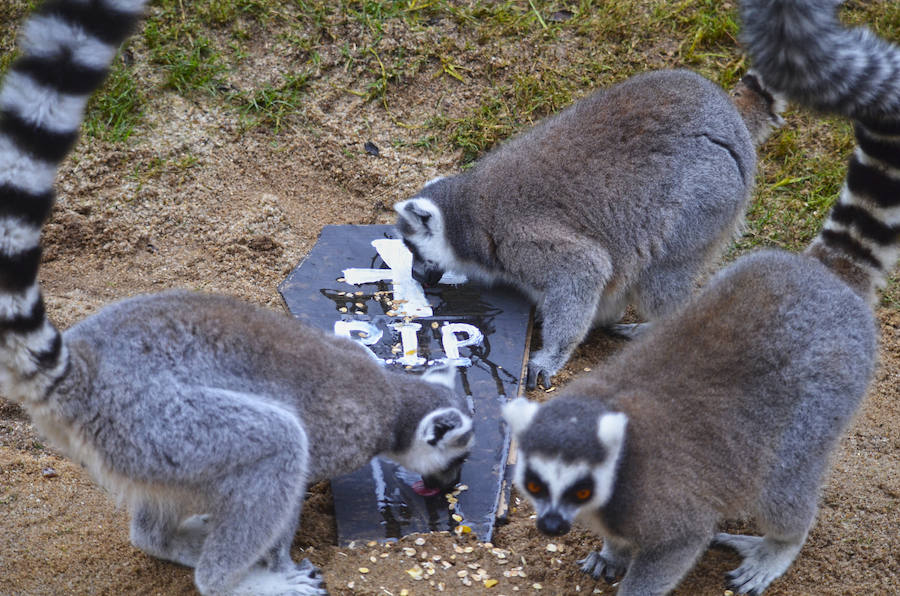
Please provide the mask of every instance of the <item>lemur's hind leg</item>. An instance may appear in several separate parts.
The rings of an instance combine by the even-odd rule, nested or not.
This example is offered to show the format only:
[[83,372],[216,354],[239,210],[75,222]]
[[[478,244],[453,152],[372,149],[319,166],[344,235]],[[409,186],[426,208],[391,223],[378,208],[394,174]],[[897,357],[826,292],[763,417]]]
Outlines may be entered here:
[[[179,527],[179,512],[171,505],[156,505],[151,501],[136,502],[132,527],[135,542],[153,554],[195,566],[195,583],[201,594],[322,594],[321,580],[310,576],[309,568],[288,564],[290,543],[300,515],[309,466],[307,435],[296,414],[257,396],[215,388],[181,385],[176,381],[165,386],[169,394],[143,401],[142,420],[165,420],[160,424],[135,425],[135,444],[142,445],[145,453],[158,453],[162,456],[149,460],[140,453],[110,454],[115,463],[141,461],[156,499],[166,499],[165,490],[188,493],[203,506],[208,517],[195,517]],[[193,551],[203,534],[202,546],[196,556]],[[272,552],[279,553],[275,561],[267,560]],[[173,550],[173,543],[184,547]]]
[[620,323],[608,326],[607,330],[612,334],[619,337],[630,340],[638,337],[651,328],[652,322],[643,322],[641,323]]
[[216,485],[209,533],[196,566],[195,583],[203,594],[229,593],[262,595],[275,594],[324,594],[319,577],[311,577],[308,569],[291,564],[289,550],[299,519],[306,486],[305,480],[308,467],[308,452],[305,432],[294,415],[276,408],[269,407],[251,408],[249,412],[238,413],[243,417],[258,416],[266,432],[253,436],[248,448],[259,454],[259,458],[232,470]]
[[668,314],[686,302],[694,290],[699,272],[700,263],[687,263],[664,261],[653,265],[641,273],[634,291],[635,306],[640,316],[647,320],[651,321]]
[[146,553],[155,557],[191,567],[195,567],[205,540],[209,532],[209,515],[195,515],[182,522],[180,510],[172,503],[155,501],[151,499],[141,499],[132,506],[132,511],[130,535],[132,544]]
[[[825,470],[830,441],[820,434],[821,439],[815,443],[808,441],[803,450],[794,448],[799,443],[789,435],[779,453],[780,465],[774,468],[768,477],[760,498],[750,511],[765,536],[750,536],[721,533],[716,535],[715,543],[735,549],[744,559],[738,568],[728,573],[729,585],[739,593],[760,594],[789,568],[804,544],[816,514],[820,483]],[[810,428],[799,428],[795,433],[810,432]],[[808,426],[820,426],[813,419]]]
[[790,536],[750,536],[721,533],[716,536],[715,543],[733,548],[743,557],[741,566],[727,574],[729,586],[739,594],[760,595],[776,579],[788,569],[801,549],[806,539],[806,532]]
[[295,504],[294,511],[290,516],[297,521],[288,525],[282,535],[262,560],[267,569],[278,572],[295,571],[302,573],[306,573],[311,580],[320,580],[322,572],[307,559],[303,559],[300,563],[295,563],[291,557],[290,553],[296,532],[296,528],[299,527],[302,500],[298,500]]
[[611,292],[604,293],[599,302],[595,311],[592,326],[606,330],[609,334],[626,339],[634,339],[651,327],[649,322],[633,323],[621,323],[629,303],[632,298],[632,292],[623,289],[619,289]]

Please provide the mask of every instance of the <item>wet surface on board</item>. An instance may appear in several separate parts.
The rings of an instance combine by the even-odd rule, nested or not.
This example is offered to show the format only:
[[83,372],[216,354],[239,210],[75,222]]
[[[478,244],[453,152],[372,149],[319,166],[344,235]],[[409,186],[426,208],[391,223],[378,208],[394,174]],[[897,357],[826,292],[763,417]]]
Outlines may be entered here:
[[[476,440],[474,450],[462,469],[461,486],[468,487],[454,495],[420,496],[411,487],[421,477],[379,457],[358,471],[331,480],[339,542],[394,539],[411,533],[445,530],[474,533],[480,540],[490,541],[498,509],[503,510],[508,494],[505,480],[510,438],[500,415],[501,405],[517,395],[526,354],[532,306],[515,291],[502,288],[482,288],[466,282],[460,285],[440,284],[421,293],[420,286],[400,288],[408,272],[388,268],[385,259],[397,268],[397,255],[388,253],[397,248],[392,225],[325,226],[317,242],[304,261],[278,287],[290,313],[309,325],[349,336],[366,345],[389,368],[401,374],[420,374],[431,367],[447,363],[458,366],[457,390],[465,394],[472,413]],[[347,281],[375,280],[356,284]]]

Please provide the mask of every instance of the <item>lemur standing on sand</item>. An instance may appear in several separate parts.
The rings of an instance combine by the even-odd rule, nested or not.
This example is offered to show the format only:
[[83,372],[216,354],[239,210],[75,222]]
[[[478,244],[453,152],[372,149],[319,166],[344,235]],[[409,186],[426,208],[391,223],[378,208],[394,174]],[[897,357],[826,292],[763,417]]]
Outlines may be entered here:
[[[690,295],[698,278],[739,230],[756,171],[756,147],[780,121],[778,101],[754,83],[752,74],[740,85],[735,104],[719,86],[690,71],[676,70],[645,73],[593,94],[508,141],[479,160],[471,170],[430,182],[412,198],[396,205],[398,229],[424,271],[425,283],[436,283],[442,271],[453,270],[488,283],[496,281],[514,284],[535,302],[542,325],[542,347],[529,359],[527,385],[531,389],[541,380],[546,387],[592,326],[614,326],[630,303],[646,318],[655,318],[672,311]],[[615,331],[632,336],[636,328],[617,325]]]
[[107,307],[61,334],[47,318],[36,277],[41,256],[40,231],[54,203],[53,185],[58,165],[74,144],[89,95],[102,83],[118,47],[138,21],[145,0],[50,0],[24,25],[20,58],[13,63],[0,88],[0,394],[24,406],[38,431],[69,457],[85,465],[96,480],[129,505],[132,543],[151,555],[195,567],[195,584],[202,594],[324,594],[319,573],[308,560],[296,565],[289,556],[307,484],[355,469],[381,453],[424,475],[428,486],[452,484],[473,440],[472,424],[464,402],[452,392],[453,378],[440,371],[422,378],[386,372],[357,344],[307,328],[293,319],[224,297],[180,291],[136,297]]
[[[834,0],[743,0],[744,39],[764,86],[816,107],[855,118],[857,146],[839,199],[820,232],[804,254],[765,250],[743,257],[716,275],[699,295],[680,311],[664,318],[592,374],[577,380],[544,406],[517,398],[503,412],[519,445],[516,485],[535,504],[538,528],[551,535],[565,534],[575,520],[588,525],[604,537],[603,548],[580,561],[583,571],[610,580],[623,574],[618,596],[666,594],[676,586],[711,542],[737,549],[744,562],[728,576],[735,592],[758,595],[787,570],[802,547],[815,516],[818,496],[830,456],[866,392],[877,357],[877,332],[871,305],[876,291],[900,256],[900,48],[861,30],[846,30],[834,16]],[[751,514],[764,536],[716,534],[717,521]]]

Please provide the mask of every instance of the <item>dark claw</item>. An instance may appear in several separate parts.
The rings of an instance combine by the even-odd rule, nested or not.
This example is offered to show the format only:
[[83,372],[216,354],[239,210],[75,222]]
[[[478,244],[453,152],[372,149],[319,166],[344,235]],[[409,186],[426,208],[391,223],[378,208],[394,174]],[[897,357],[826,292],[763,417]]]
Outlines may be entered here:
[[736,582],[730,581],[732,582],[728,582],[728,588],[736,594],[745,594],[748,596],[762,596],[762,590],[751,590],[748,592],[744,592],[744,584],[739,584]]
[[551,376],[547,370],[530,366],[529,365],[526,384],[526,389],[531,390],[536,388],[540,384],[543,388],[548,389],[552,388]]
[[531,390],[536,388],[537,382],[537,373],[533,367],[529,366],[527,374],[526,387],[527,390]]

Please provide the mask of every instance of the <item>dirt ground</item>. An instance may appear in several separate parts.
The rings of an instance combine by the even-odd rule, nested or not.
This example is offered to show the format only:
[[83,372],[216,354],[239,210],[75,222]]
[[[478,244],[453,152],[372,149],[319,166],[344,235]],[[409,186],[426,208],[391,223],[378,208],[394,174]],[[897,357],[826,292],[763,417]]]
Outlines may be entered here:
[[[460,154],[437,157],[423,148],[393,142],[409,135],[403,123],[423,121],[435,110],[461,111],[474,100],[463,91],[448,94],[445,82],[426,69],[392,97],[393,121],[378,102],[367,102],[334,84],[317,86],[308,106],[305,126],[292,125],[275,138],[266,130],[241,130],[236,114],[168,94],[152,100],[138,141],[121,147],[83,139],[60,173],[58,204],[45,233],[46,253],[40,276],[51,318],[63,329],[116,299],[178,286],[228,294],[277,310],[283,308],[275,287],[311,248],[323,224],[392,223],[391,204],[410,195],[429,178],[458,170]],[[194,594],[191,570],[152,559],[128,544],[127,516],[80,469],[43,444],[18,406],[0,400],[0,594]],[[476,593],[614,594],[614,588],[579,573],[574,562],[600,544],[589,532],[577,531],[551,541],[536,532],[529,508],[515,496],[509,523],[497,529],[492,546],[448,535],[412,536],[395,544],[336,547],[331,497],[327,484],[312,487],[295,544],[295,558],[308,557],[322,569],[331,594]],[[839,448],[815,526],[793,567],[766,592],[775,595],[845,595],[898,593],[900,584],[900,311],[883,305],[877,310],[882,332],[881,363],[867,401]],[[724,573],[739,563],[735,554],[710,550],[675,593],[682,595],[724,594]],[[619,343],[595,332],[558,378],[560,384],[604,359]],[[248,59],[246,77],[272,68],[272,49],[261,39],[258,57]],[[381,148],[378,158],[363,151],[366,140]],[[137,53],[135,68],[150,69]],[[752,531],[752,522],[731,527]]]

